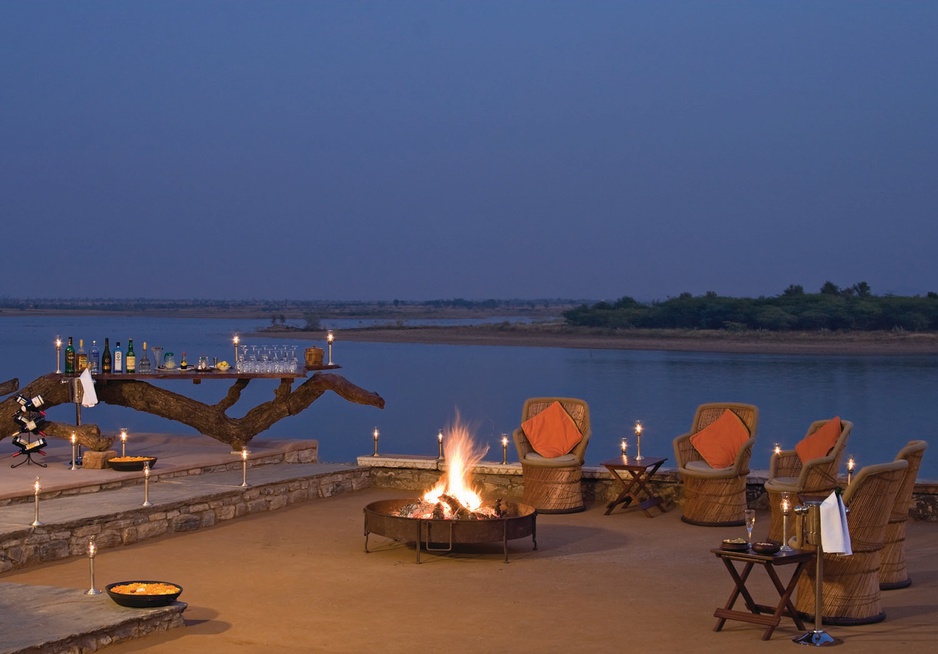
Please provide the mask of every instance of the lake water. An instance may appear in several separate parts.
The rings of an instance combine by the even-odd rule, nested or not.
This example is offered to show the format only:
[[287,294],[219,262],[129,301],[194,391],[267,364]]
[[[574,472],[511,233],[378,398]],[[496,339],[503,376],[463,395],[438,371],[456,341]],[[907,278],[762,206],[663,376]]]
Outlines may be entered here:
[[[673,465],[672,438],[688,429],[697,404],[712,401],[737,401],[757,404],[761,413],[751,468],[766,469],[775,442],[789,449],[801,438],[811,421],[838,415],[855,423],[848,449],[860,466],[891,460],[908,439],[932,440],[932,427],[938,423],[938,405],[933,398],[938,378],[938,356],[839,356],[759,355],[492,346],[465,346],[342,342],[341,330],[359,321],[324,321],[324,327],[336,329],[333,359],[348,380],[385,398],[386,409],[356,405],[329,392],[300,414],[282,420],[260,436],[318,439],[321,461],[346,462],[373,452],[372,430],[379,427],[381,453],[436,455],[438,430],[452,424],[458,411],[478,439],[492,446],[487,460],[501,460],[500,435],[518,427],[523,400],[533,396],[573,396],[589,401],[593,432],[586,459],[591,466],[618,454],[620,438],[627,436],[634,449],[633,422],[643,421],[642,454],[667,456]],[[55,336],[84,338],[86,350],[94,337],[101,348],[106,335],[113,345],[133,337],[138,356],[144,340],[195,360],[201,354],[232,360],[232,334],[247,334],[269,324],[259,320],[114,317],[4,317],[0,319],[0,381],[18,376],[21,386],[55,369]],[[102,404],[82,412],[83,422],[99,424],[105,432],[116,433],[121,426],[137,432],[193,433],[189,427],[126,408]],[[230,384],[224,381],[185,385],[170,381],[164,385],[207,403],[222,399]],[[275,381],[253,380],[230,415],[238,417],[253,406],[272,397]],[[927,450],[919,478],[938,479],[938,457]],[[73,405],[52,408],[49,419],[73,423]],[[245,336],[245,343],[290,342],[299,346],[324,345],[322,340],[281,341]],[[0,454],[13,448],[8,439],[0,442]],[[513,446],[509,445],[509,460],[517,460]]]

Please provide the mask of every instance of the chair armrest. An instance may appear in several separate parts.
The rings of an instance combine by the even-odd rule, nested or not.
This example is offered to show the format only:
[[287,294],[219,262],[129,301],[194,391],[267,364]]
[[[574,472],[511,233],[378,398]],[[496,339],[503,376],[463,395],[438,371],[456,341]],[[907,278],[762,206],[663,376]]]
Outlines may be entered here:
[[770,459],[769,475],[767,476],[771,479],[779,477],[799,477],[802,469],[802,464],[800,458],[795,450],[783,450],[778,453],[773,453]]
[[588,429],[586,433],[582,437],[581,441],[575,446],[571,452],[577,459],[582,466],[585,459],[585,454],[591,434],[591,429]]
[[686,463],[690,461],[694,461],[703,460],[703,458],[691,444],[690,439],[693,433],[686,433],[674,438],[673,445],[676,463],[680,467],[685,467]]
[[519,457],[519,461],[523,461],[528,454],[534,451],[520,426],[513,431],[513,438]]
[[738,476],[744,474],[748,474],[752,450],[755,442],[755,436],[752,436],[740,447],[733,465],[734,474]]

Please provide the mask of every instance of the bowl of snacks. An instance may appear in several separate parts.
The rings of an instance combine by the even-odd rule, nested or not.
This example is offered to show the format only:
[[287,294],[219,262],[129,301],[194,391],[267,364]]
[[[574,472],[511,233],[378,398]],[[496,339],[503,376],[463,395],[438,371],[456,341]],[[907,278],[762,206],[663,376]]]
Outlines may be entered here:
[[108,459],[108,466],[117,471],[139,471],[143,470],[145,464],[149,463],[149,468],[152,469],[157,461],[157,457],[147,456],[124,456]]
[[770,541],[764,541],[762,542],[757,542],[752,545],[752,550],[760,554],[764,554],[768,555],[777,553],[780,549],[780,544]]
[[104,588],[113,601],[122,606],[133,608],[149,608],[169,605],[176,601],[182,591],[182,587],[168,582],[148,580],[138,580],[134,581],[122,581],[109,584]]
[[722,541],[721,548],[730,551],[747,551],[749,548],[748,541],[743,538],[735,538],[733,539],[725,539]]

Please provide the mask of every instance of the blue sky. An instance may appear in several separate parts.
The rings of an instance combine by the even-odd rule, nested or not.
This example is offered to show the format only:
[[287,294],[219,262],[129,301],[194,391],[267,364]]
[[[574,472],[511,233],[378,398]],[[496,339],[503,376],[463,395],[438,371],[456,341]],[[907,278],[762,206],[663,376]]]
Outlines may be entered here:
[[0,269],[0,296],[25,297],[281,298],[367,300],[463,298],[663,298],[685,292],[745,296],[776,295],[793,283],[815,292],[827,279],[843,287],[866,280],[876,294],[938,292],[938,129],[938,3],[924,2],[204,2],[2,2],[0,8],[0,212],[9,238]]

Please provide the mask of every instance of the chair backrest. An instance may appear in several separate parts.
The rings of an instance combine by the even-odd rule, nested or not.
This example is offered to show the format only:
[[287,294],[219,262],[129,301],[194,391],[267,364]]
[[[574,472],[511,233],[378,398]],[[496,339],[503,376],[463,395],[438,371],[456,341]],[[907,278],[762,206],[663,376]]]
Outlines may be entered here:
[[755,435],[758,422],[758,409],[755,405],[739,403],[706,403],[698,406],[694,416],[690,433],[695,433],[706,427],[720,418],[724,411],[728,409],[737,415],[749,431],[751,437]]
[[[840,466],[853,425],[851,421],[841,420],[841,433],[834,445],[827,455],[803,462],[799,476],[798,492],[811,492],[831,489],[839,485],[838,476]],[[811,423],[805,435],[806,437],[812,434],[829,421],[819,420]]]
[[522,422],[540,413],[555,402],[559,402],[570,416],[583,436],[589,437],[591,430],[589,407],[586,401],[577,398],[555,397],[528,398],[523,405],[522,414]]
[[848,510],[847,518],[853,552],[872,551],[882,548],[885,538],[885,529],[908,465],[907,460],[897,460],[892,462],[867,466],[859,471],[843,494],[843,500]]
[[896,460],[904,460],[908,462],[908,466],[896,496],[896,500],[893,506],[889,522],[902,522],[908,519],[910,506],[916,480],[927,442],[922,440],[912,440],[896,455]]

